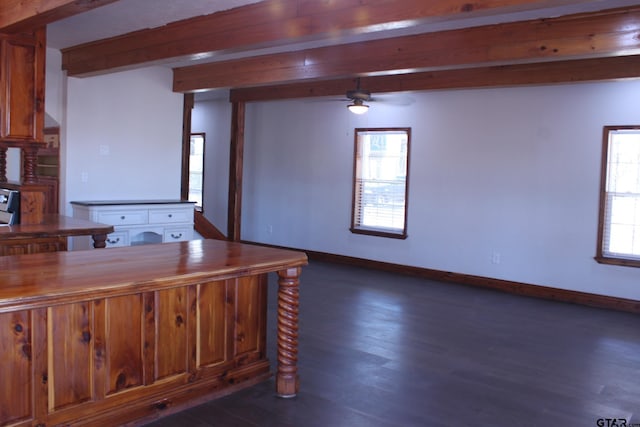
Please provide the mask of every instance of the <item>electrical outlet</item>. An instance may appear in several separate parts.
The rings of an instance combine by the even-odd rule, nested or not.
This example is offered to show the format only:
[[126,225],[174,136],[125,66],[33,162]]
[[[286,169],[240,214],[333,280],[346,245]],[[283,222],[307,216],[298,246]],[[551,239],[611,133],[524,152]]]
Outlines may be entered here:
[[87,183],[89,179],[88,172],[81,172],[81,182],[83,183]]
[[499,252],[493,251],[492,254],[491,260],[492,264],[500,264],[501,260],[501,255]]

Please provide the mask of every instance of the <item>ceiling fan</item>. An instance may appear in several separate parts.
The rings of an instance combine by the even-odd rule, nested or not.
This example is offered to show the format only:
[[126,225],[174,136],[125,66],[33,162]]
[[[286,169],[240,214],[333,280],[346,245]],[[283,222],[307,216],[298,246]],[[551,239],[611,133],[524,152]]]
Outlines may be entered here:
[[363,114],[368,111],[369,107],[365,102],[382,102],[399,106],[405,106],[413,103],[413,99],[406,95],[396,94],[380,95],[372,96],[369,91],[361,88],[360,83],[360,78],[355,79],[356,87],[354,90],[348,90],[346,93],[346,99],[342,99],[351,102],[346,106],[350,111],[356,114]]
[[345,96],[352,102],[346,106],[352,113],[357,114],[364,114],[369,110],[369,106],[363,102],[371,102],[371,95],[369,91],[361,89],[360,84],[360,78],[356,78],[356,89],[347,91]]

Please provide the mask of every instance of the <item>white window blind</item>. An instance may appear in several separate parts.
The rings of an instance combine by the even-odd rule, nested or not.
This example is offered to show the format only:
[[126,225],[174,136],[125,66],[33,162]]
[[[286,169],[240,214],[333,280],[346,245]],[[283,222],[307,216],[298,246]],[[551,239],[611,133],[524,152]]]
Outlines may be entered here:
[[355,143],[354,194],[352,218],[352,231],[369,234],[386,235],[393,237],[406,237],[407,177],[408,169],[409,129],[356,129]]
[[204,169],[205,133],[192,133],[190,140],[189,167],[188,196],[188,201],[194,201],[196,206],[201,207],[203,206],[203,191]]
[[604,208],[602,225],[602,253],[604,257],[640,260],[640,129],[610,129],[608,133],[605,184],[604,195]]

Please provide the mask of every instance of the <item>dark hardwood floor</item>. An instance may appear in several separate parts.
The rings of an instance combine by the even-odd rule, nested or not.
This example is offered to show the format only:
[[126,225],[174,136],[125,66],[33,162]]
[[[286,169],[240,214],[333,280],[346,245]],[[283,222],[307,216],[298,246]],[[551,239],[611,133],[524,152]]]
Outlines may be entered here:
[[[313,262],[303,270],[301,284],[299,373],[302,382],[298,397],[286,400],[275,397],[273,380],[150,423],[156,427],[183,426],[302,426],[306,427],[413,426],[610,426],[604,418],[624,419],[627,425],[640,424],[640,315],[528,298],[488,290],[435,282],[422,279],[327,263]],[[269,357],[275,367],[275,277],[270,277],[269,302],[270,340]]]

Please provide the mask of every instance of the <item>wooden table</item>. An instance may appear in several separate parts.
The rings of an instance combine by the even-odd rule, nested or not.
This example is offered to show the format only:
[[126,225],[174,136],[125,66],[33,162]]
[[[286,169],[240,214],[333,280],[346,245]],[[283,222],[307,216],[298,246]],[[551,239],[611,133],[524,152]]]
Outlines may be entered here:
[[278,273],[278,317],[276,393],[284,397],[294,396],[298,389],[297,363],[298,299],[299,275],[307,260],[305,253],[216,240],[195,240],[187,242],[116,248],[99,251],[76,251],[0,257],[0,421],[0,425],[119,425],[150,420],[257,383],[270,377],[269,362],[266,356],[266,317],[267,273]]
[[54,214],[46,214],[43,218],[43,222],[39,224],[20,224],[8,226],[0,226],[0,256],[8,255],[29,254],[48,252],[67,251],[67,237],[88,235],[92,235],[94,248],[104,248],[106,244],[106,236],[114,230],[113,226]]

